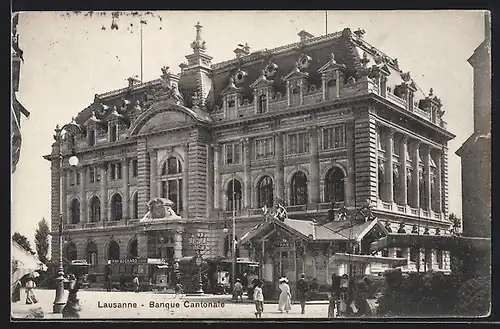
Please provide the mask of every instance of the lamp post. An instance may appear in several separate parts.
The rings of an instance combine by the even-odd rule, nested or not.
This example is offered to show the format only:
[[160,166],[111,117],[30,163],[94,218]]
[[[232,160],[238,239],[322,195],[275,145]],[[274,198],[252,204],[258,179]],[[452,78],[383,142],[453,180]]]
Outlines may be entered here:
[[[64,292],[64,277],[63,254],[63,215],[61,212],[58,217],[60,218],[58,231],[59,235],[59,261],[57,274],[56,281],[56,292],[55,299],[53,305],[53,313],[61,313],[66,303],[63,298]],[[76,167],[79,163],[79,159],[75,154],[74,142],[72,148],[72,155],[69,159],[69,163],[72,167]],[[60,181],[61,191],[62,193],[63,180],[65,179],[64,175],[63,164],[63,157],[60,153]],[[61,192],[60,203],[60,209],[63,209],[62,205],[64,196]]]
[[195,260],[195,264],[198,268],[199,273],[198,282],[198,288],[195,292],[195,293],[200,294],[204,294],[203,288],[202,277],[202,272],[203,258],[201,254],[201,252],[204,246],[203,241],[203,233],[198,233],[197,237],[196,238],[193,234],[192,237],[191,235],[190,242],[196,252]]

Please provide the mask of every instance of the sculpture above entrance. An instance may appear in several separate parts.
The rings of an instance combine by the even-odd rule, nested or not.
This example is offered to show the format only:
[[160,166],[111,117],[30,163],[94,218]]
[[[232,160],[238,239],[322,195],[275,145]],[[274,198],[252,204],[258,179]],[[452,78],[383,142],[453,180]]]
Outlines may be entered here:
[[148,208],[149,210],[146,214],[140,221],[141,222],[158,220],[173,219],[181,219],[181,217],[176,214],[172,207],[175,204],[171,200],[163,198],[154,198],[148,202]]

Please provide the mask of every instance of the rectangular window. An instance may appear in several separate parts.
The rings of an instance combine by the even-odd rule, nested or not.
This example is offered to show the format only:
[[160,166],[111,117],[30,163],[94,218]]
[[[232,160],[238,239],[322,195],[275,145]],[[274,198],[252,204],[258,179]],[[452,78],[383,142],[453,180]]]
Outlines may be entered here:
[[337,127],[331,127],[322,129],[323,150],[329,150],[334,149],[341,148],[345,147],[345,126],[339,126]]
[[117,179],[116,178],[116,168],[115,164],[111,164],[110,167],[111,171],[110,176],[111,180]]
[[443,269],[444,265],[443,256],[443,252],[442,250],[438,250],[436,251],[437,257],[438,269]]
[[79,172],[75,170],[75,185],[80,185],[80,172]]
[[138,175],[138,161],[139,160],[135,159],[133,160],[132,161],[132,177],[137,177]]
[[378,129],[377,140],[377,144],[379,149],[384,151],[386,150],[385,139],[385,134],[382,130]]
[[396,251],[396,257],[399,258],[404,258],[403,254],[403,250],[399,248],[397,248]]
[[399,155],[400,153],[400,141],[395,135],[393,138],[392,149],[393,147],[393,154],[395,155]]
[[260,159],[272,157],[274,156],[274,142],[273,137],[268,137],[270,138],[267,138],[255,140],[255,151],[256,159]]
[[110,136],[110,142],[114,142],[117,141],[118,137],[118,128],[117,124],[110,124],[109,130]]
[[67,174],[68,179],[69,177],[69,184],[70,186],[74,186],[75,184],[75,175],[74,171],[70,171]]
[[292,133],[287,135],[287,154],[301,154],[308,153],[309,151],[309,141],[307,132],[299,132],[297,133]]
[[95,183],[96,181],[96,168],[94,167],[90,167],[89,170],[89,175],[90,183]]
[[241,145],[238,143],[231,143],[233,144],[229,144],[225,145],[225,163],[228,164],[237,164],[241,162]]
[[118,163],[112,163],[110,166],[111,171],[110,175],[110,179],[113,180],[123,179],[122,178],[122,165],[119,161]]
[[418,256],[418,249],[414,248],[411,248],[410,251],[410,261],[413,262],[417,262]]

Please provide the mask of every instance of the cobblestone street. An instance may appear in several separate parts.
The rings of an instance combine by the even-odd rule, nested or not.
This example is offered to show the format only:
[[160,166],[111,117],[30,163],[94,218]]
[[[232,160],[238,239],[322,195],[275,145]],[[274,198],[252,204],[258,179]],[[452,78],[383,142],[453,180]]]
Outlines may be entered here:
[[[122,292],[106,292],[82,291],[78,293],[82,310],[80,314],[82,319],[116,319],[125,318],[148,319],[169,319],[218,318],[222,319],[255,318],[255,306],[251,303],[242,303],[236,304],[230,301],[230,296],[184,296],[182,299],[171,294],[165,294]],[[47,319],[61,319],[62,315],[51,313],[55,294],[54,290],[37,290],[36,295],[39,302],[35,305],[24,305],[24,292],[20,302],[12,304],[12,318],[23,318],[28,314],[30,309],[41,307]],[[278,313],[277,304],[265,304],[262,318],[327,318],[328,307],[326,303],[319,304],[311,302],[306,308],[306,315],[300,315],[300,305],[294,304],[290,313]],[[104,303],[135,303],[137,307],[127,308],[103,308]],[[150,307],[151,302],[160,307]],[[209,303],[217,305],[214,307],[207,307]],[[65,301],[68,295],[65,291]]]

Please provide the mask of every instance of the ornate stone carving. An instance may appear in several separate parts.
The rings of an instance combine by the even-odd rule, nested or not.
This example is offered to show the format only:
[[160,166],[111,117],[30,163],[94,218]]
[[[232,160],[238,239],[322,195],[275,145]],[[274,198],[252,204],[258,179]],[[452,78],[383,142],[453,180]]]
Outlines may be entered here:
[[148,205],[149,210],[140,222],[151,221],[157,219],[180,219],[181,217],[176,214],[172,208],[174,204],[172,201],[164,198],[156,198],[149,201]]

